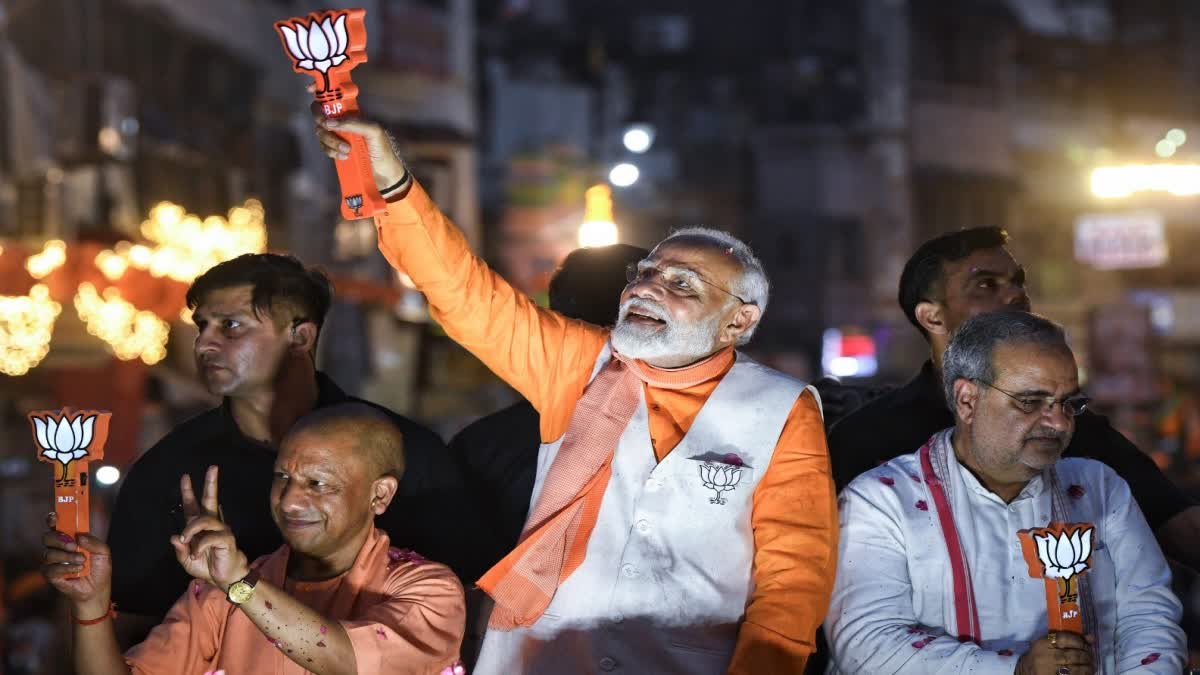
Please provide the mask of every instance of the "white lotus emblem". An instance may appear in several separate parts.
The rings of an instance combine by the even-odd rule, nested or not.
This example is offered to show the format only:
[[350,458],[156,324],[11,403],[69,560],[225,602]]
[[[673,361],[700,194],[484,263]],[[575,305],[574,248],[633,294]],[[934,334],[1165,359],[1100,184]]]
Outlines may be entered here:
[[71,419],[65,416],[58,421],[48,415],[45,419],[34,417],[35,433],[42,455],[62,463],[65,468],[70,461],[88,456],[88,448],[92,441],[96,415],[80,414]]
[[292,27],[286,24],[278,25],[284,35],[288,50],[295,60],[298,68],[318,71],[323,74],[325,85],[323,92],[329,88],[328,70],[343,63],[347,59],[346,52],[349,45],[349,38],[346,25],[347,15],[342,13],[334,19],[328,16],[322,21],[314,20],[308,23],[298,19]]
[[1056,537],[1054,532],[1032,535],[1036,544],[1038,557],[1044,568],[1046,578],[1069,580],[1074,576],[1089,568],[1092,549],[1093,527],[1080,527],[1070,533],[1063,531]]
[[716,496],[709,499],[710,503],[722,505],[726,504],[726,500],[722,497],[723,493],[734,489],[741,479],[742,467],[738,465],[706,461],[699,465],[699,470],[703,486],[716,492]]

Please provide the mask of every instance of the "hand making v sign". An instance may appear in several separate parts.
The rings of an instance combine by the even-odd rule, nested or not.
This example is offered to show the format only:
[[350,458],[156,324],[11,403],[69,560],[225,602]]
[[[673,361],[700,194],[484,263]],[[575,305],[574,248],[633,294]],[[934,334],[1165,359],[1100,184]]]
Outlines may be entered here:
[[171,542],[179,563],[190,576],[212,584],[225,591],[230,585],[246,576],[249,571],[249,560],[238,548],[232,531],[220,518],[218,495],[218,467],[212,465],[207,469],[201,500],[197,503],[190,475],[185,474],[181,477],[180,486],[186,525],[181,534],[172,537]]

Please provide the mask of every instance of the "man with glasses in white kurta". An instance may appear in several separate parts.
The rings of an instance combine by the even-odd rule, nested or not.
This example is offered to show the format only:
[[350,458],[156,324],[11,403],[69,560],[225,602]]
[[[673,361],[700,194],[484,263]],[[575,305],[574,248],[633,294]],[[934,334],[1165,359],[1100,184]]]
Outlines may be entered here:
[[[1080,394],[1075,360],[1060,326],[1034,314],[1013,311],[982,314],[966,321],[951,340],[943,360],[943,386],[957,425],[938,433],[919,451],[896,458],[852,481],[839,497],[841,534],[835,590],[825,624],[831,647],[830,673],[912,674],[949,673],[1044,675],[1140,672],[1177,675],[1184,666],[1185,637],[1178,624],[1182,607],[1170,589],[1170,570],[1125,481],[1098,460],[1060,457],[1088,400]],[[1050,630],[1051,621],[1059,616],[1047,587],[1069,589],[1071,608],[1062,618],[1078,621],[1079,631]],[[1072,523],[1072,530],[1057,539],[1031,535],[1054,523]]]

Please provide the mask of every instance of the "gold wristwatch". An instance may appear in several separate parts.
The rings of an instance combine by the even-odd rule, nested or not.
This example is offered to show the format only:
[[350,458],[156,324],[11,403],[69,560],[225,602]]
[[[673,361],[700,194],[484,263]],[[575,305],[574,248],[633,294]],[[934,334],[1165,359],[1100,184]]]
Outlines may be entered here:
[[227,594],[227,598],[233,605],[240,605],[249,601],[253,596],[255,590],[255,586],[260,577],[260,575],[257,569],[251,569],[249,573],[242,579],[233,583],[228,587]]

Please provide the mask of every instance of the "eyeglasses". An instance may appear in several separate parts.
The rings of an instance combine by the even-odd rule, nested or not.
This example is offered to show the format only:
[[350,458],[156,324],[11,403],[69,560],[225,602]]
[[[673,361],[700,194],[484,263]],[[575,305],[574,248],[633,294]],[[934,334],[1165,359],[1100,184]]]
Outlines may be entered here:
[[1069,417],[1078,416],[1084,412],[1092,400],[1089,396],[1079,395],[1057,399],[1047,396],[1033,396],[1016,394],[1000,388],[989,382],[977,378],[975,381],[1004,394],[1010,398],[1016,403],[1019,410],[1028,415],[1038,412],[1044,414],[1052,411],[1056,404],[1061,407],[1063,414]]
[[714,288],[744,304],[753,304],[724,288],[705,279],[693,271],[680,268],[660,268],[644,262],[642,263],[630,263],[626,268],[626,277],[628,284],[648,282],[656,278],[661,279],[662,285],[675,294],[687,294],[694,293],[696,288],[695,282],[699,282]]

